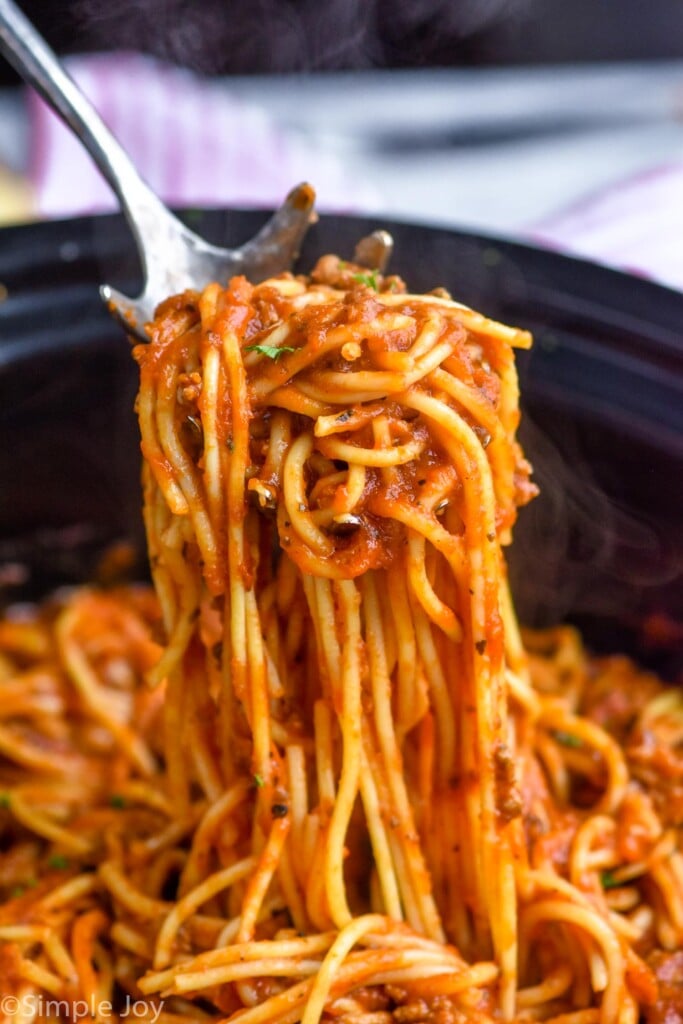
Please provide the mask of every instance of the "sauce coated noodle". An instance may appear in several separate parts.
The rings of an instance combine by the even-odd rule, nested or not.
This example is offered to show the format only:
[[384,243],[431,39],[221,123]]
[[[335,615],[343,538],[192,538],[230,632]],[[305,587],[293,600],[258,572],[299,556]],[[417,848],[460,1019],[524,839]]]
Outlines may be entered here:
[[137,347],[146,529],[155,593],[145,588],[80,589],[36,609],[18,609],[0,625],[0,820],[3,830],[0,974],[3,989],[41,1020],[51,997],[66,1020],[84,1000],[110,1019],[124,1019],[133,1002],[139,1018],[172,1022],[227,1019],[240,1024],[316,1024],[322,1018],[358,1024],[449,1024],[496,1019],[616,1024],[678,1011],[683,970],[683,864],[679,850],[683,805],[683,701],[623,658],[591,660],[571,628],[521,638],[507,589],[504,557],[517,509],[536,492],[515,435],[519,417],[514,348],[530,345],[529,335],[493,322],[439,294],[410,295],[399,282],[325,256],[308,279],[285,275],[254,287],[243,279],[170,299],[158,310],[149,345]]

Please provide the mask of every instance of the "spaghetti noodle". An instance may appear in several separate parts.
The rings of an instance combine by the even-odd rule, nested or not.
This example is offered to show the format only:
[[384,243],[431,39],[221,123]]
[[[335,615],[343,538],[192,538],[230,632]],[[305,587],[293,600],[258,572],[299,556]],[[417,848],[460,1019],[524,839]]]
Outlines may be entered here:
[[[487,320],[443,294],[409,295],[401,282],[325,256],[308,279],[287,275],[253,286],[243,279],[172,298],[159,308],[147,346],[138,346],[145,521],[154,587],[75,591],[38,609],[20,609],[0,625],[0,812],[6,848],[0,863],[0,979],[13,997],[87,1001],[124,1020],[134,999],[137,1019],[275,1024],[343,1020],[353,1024],[445,1024],[492,1019],[627,1024],[646,1012],[655,1021],[681,1006],[683,922],[683,759],[683,701],[622,658],[591,661],[569,627],[521,639],[508,592],[503,554],[519,507],[535,493],[515,435],[519,414],[514,348],[529,346],[529,335]],[[43,1002],[30,1019],[46,1019]]]

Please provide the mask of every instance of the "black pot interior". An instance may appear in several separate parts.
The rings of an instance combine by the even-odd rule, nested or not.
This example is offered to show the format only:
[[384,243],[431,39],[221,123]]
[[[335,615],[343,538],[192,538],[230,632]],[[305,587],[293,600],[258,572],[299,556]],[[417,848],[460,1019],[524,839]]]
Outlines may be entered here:
[[[675,677],[683,667],[682,642],[672,625],[660,647],[653,639],[652,620],[683,624],[683,296],[652,284],[546,251],[463,233],[349,217],[322,217],[308,236],[298,265],[306,270],[324,251],[350,255],[358,238],[378,226],[388,226],[396,240],[392,267],[415,291],[445,285],[455,297],[496,318],[532,329],[536,341],[531,353],[519,353],[523,412],[522,439],[543,494],[521,512],[510,557],[513,592],[522,621],[539,626],[570,618],[580,624],[597,650],[626,649]],[[102,308],[96,288],[103,279],[133,291],[139,273],[130,237],[121,217],[101,217],[15,228],[0,233],[0,281],[8,292],[0,307],[0,585],[4,600],[33,599],[62,584],[94,579],[113,541],[131,540],[137,555],[130,571],[144,574],[144,541],[141,530],[137,430],[133,410],[137,374],[128,341]],[[266,216],[257,212],[195,212],[186,215],[197,229],[219,243],[236,244],[251,236]]]

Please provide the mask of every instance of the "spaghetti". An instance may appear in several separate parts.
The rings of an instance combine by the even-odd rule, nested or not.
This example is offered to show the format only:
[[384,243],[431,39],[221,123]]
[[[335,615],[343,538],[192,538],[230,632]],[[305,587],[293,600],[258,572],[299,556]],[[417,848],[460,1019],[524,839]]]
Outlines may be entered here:
[[147,345],[138,347],[145,520],[154,588],[81,589],[36,609],[20,609],[0,625],[0,803],[6,850],[0,863],[0,975],[4,992],[110,1006],[122,1020],[134,999],[137,1019],[275,1024],[343,1019],[351,1024],[455,1024],[495,1019],[627,1024],[646,1013],[655,1021],[681,1006],[683,922],[683,759],[683,701],[624,659],[590,660],[569,628],[521,638],[508,593],[503,555],[519,507],[536,491],[515,436],[519,415],[514,350],[531,339],[455,303],[444,293],[409,295],[401,282],[325,256],[308,279],[284,275],[255,286],[240,278],[172,298],[159,308]]

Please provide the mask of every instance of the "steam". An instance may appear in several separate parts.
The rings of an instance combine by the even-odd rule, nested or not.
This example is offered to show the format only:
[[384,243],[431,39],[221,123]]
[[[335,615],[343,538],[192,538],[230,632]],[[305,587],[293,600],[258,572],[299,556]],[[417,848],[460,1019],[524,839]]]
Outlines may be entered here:
[[456,59],[458,42],[526,7],[531,0],[324,0],[204,0],[199,4],[186,0],[119,0],[114,4],[102,4],[100,0],[73,0],[73,12],[86,44],[93,48],[139,50],[205,73],[236,73],[301,71],[384,66],[391,63],[428,64],[432,52],[451,49]]
[[522,443],[533,464],[535,477],[542,494],[521,512],[509,557],[513,592],[523,622],[541,627],[579,615],[626,621],[641,606],[644,593],[652,588],[658,589],[675,579],[682,569],[667,539],[665,524],[636,512],[608,495],[586,459],[577,434],[569,422],[563,423],[561,452],[547,433],[526,416],[521,431]]

